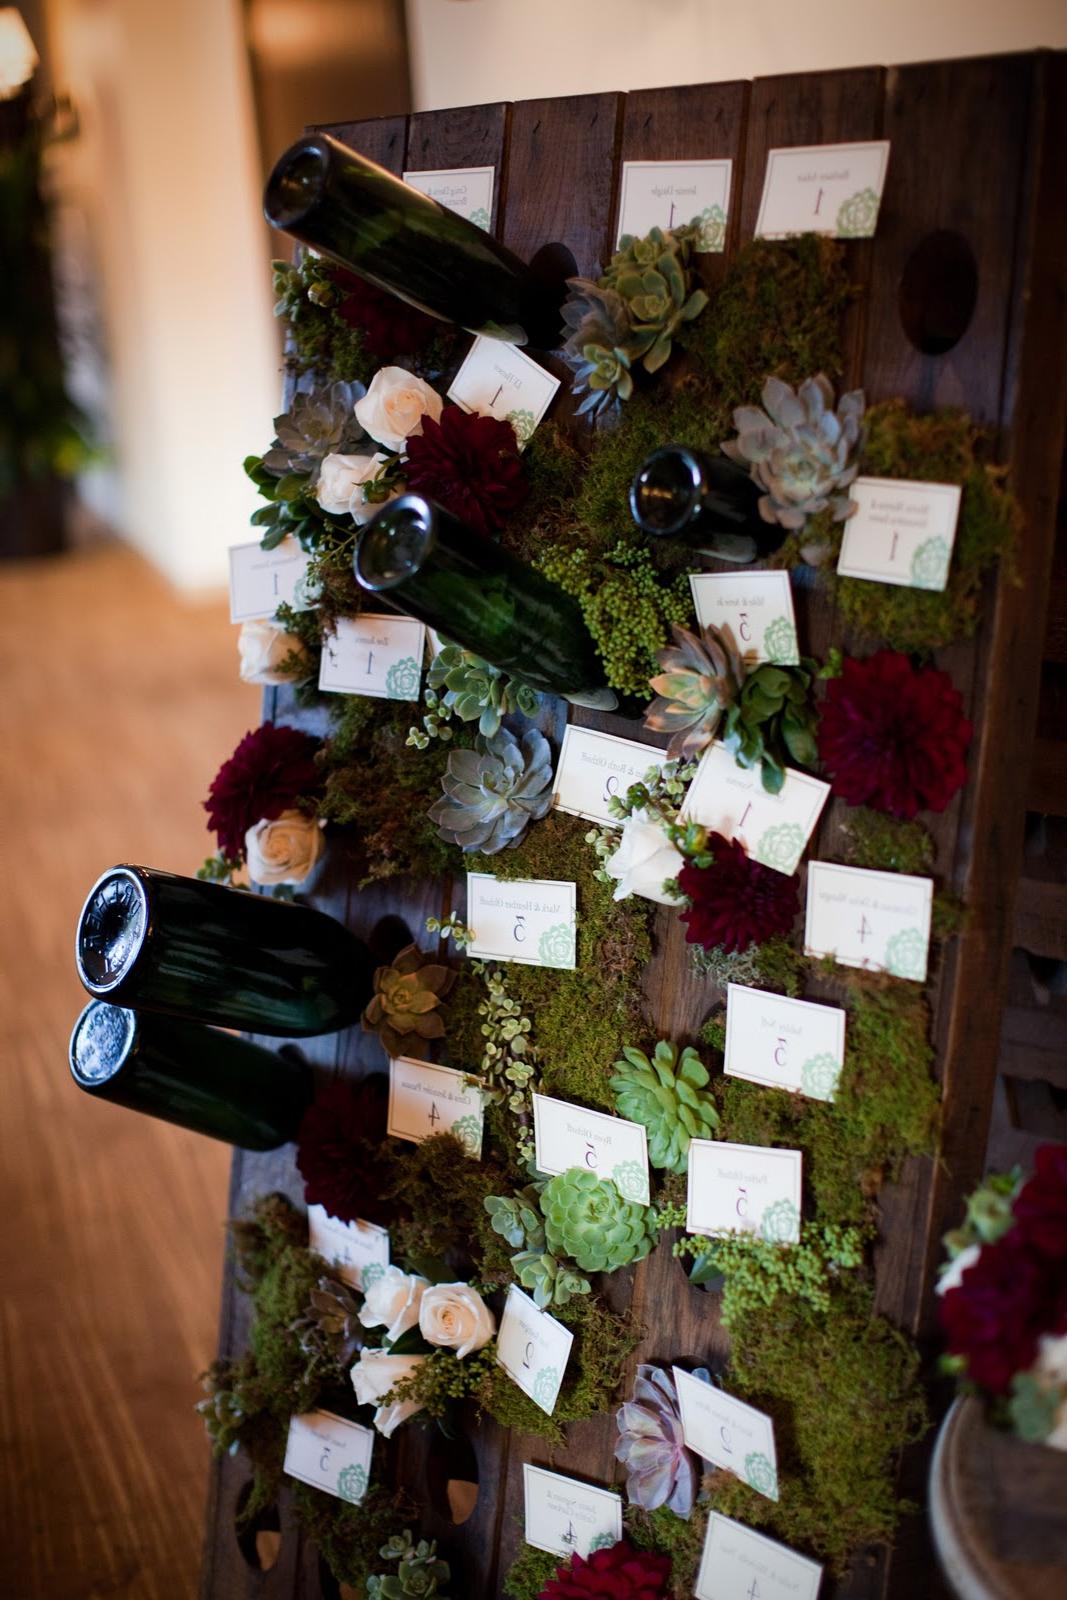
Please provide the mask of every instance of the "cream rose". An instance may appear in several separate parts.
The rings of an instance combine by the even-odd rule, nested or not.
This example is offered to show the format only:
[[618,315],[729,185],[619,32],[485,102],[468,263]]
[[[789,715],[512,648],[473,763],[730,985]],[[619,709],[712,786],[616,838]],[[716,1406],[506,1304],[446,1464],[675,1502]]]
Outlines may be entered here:
[[[386,501],[368,501],[367,489],[378,477],[390,458],[377,451],[373,456],[350,455],[335,453],[325,456],[316,490],[316,495],[323,510],[335,515],[349,514],[359,525],[366,522]],[[393,491],[387,498],[392,500],[398,491]]]
[[245,683],[265,685],[277,685],[293,681],[293,675],[278,671],[281,662],[291,655],[299,656],[310,668],[310,659],[302,642],[294,635],[288,633],[278,624],[268,620],[243,622],[238,641],[240,679]]
[[613,899],[620,900],[634,894],[661,904],[677,904],[677,898],[663,891],[664,882],[677,878],[685,860],[665,834],[662,823],[644,810],[637,810],[626,819],[618,848],[604,864],[609,875],[618,880]]
[[426,1358],[421,1355],[394,1355],[385,1350],[365,1349],[350,1374],[358,1403],[375,1405],[374,1426],[384,1436],[389,1437],[399,1425],[421,1409],[421,1402],[414,1400],[402,1400],[383,1405],[380,1403],[395,1386],[416,1372]]
[[385,1338],[390,1344],[418,1323],[422,1297],[429,1284],[427,1279],[415,1274],[407,1274],[399,1267],[391,1264],[368,1290],[359,1313],[360,1322],[366,1327],[384,1326],[386,1330]]
[[305,881],[323,853],[324,843],[321,824],[296,809],[283,812],[277,819],[260,821],[246,832],[245,847],[249,877],[253,882],[264,886],[282,884],[297,886]]
[[429,415],[437,422],[443,408],[443,400],[427,383],[400,367],[391,366],[380,369],[375,375],[365,395],[355,405],[355,416],[368,435],[387,449],[400,452],[409,436],[420,433],[423,415]]
[[479,1294],[466,1283],[445,1283],[428,1288],[423,1294],[419,1316],[420,1331],[429,1344],[453,1348],[461,1360],[489,1342],[496,1330],[495,1318]]

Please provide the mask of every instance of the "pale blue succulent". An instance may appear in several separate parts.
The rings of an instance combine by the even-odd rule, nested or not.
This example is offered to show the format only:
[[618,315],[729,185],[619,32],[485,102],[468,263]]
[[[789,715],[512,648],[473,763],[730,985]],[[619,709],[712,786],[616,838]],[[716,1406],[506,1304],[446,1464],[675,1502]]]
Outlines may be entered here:
[[444,796],[432,806],[428,814],[444,840],[458,844],[465,851],[490,855],[517,844],[530,821],[542,819],[552,806],[552,761],[549,743],[534,727],[527,730],[519,741],[504,727],[489,739],[479,739],[474,749],[452,749],[442,781]]
[[329,454],[348,452],[365,437],[365,431],[355,418],[354,406],[366,391],[361,383],[337,382],[296,394],[289,411],[274,418],[275,442],[260,463],[265,470],[279,477],[292,473],[308,477],[312,485],[317,481],[324,458]]

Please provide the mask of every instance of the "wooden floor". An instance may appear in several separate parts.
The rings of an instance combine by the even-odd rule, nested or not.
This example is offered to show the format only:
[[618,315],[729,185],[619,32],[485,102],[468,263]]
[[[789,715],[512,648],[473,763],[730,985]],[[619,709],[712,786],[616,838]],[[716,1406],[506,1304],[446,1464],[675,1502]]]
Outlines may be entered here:
[[208,1453],[195,1405],[198,1375],[214,1352],[229,1155],[226,1147],[122,1110],[92,1103],[71,1084],[65,1058],[70,1027],[85,998],[73,971],[72,942],[77,911],[95,875],[122,860],[193,872],[210,846],[199,803],[218,763],[258,717],[259,692],[238,683],[234,637],[223,604],[180,601],[132,553],[106,545],[41,563],[0,567],[0,849],[5,917],[0,939],[0,1355],[0,1594],[7,1600],[183,1599],[196,1593]]

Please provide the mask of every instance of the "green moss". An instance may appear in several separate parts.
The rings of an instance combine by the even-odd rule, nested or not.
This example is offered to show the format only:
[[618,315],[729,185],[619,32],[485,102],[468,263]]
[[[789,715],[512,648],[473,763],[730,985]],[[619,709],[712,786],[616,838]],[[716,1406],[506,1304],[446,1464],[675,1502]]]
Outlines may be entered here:
[[842,837],[841,856],[844,863],[856,867],[899,872],[916,875],[928,874],[932,868],[935,857],[934,841],[928,830],[918,821],[905,822],[862,806],[845,810],[840,820]]
[[[394,1255],[413,1269],[418,1262],[442,1259],[470,1266],[473,1247],[482,1234],[486,1218],[483,1201],[487,1196],[505,1192],[509,1174],[486,1153],[481,1161],[467,1157],[461,1143],[450,1133],[440,1133],[415,1145],[393,1143],[392,1173],[382,1198],[402,1210],[405,1217],[390,1228]],[[447,1204],[442,1204],[442,1195],[448,1195]]]
[[545,1586],[555,1575],[561,1563],[559,1558],[525,1543],[505,1576],[503,1584],[503,1594],[514,1600],[537,1600]]
[[300,1525],[319,1550],[337,1581],[352,1586],[362,1600],[367,1578],[381,1569],[380,1548],[415,1513],[415,1508],[404,1496],[392,1494],[380,1486],[372,1485],[359,1505],[348,1504],[299,1482],[293,1482],[293,1502]]
[[747,950],[727,952],[721,947],[705,950],[698,946],[691,946],[691,958],[696,970],[723,989],[731,983],[771,990],[793,997],[799,993],[803,961],[790,940],[776,937],[761,944],[753,944]]
[[649,1550],[670,1557],[672,1565],[668,1594],[675,1600],[688,1600],[694,1590],[707,1527],[707,1507],[697,1504],[687,1519],[678,1516],[664,1506],[650,1512],[628,1503],[624,1508],[624,1532],[638,1549]]

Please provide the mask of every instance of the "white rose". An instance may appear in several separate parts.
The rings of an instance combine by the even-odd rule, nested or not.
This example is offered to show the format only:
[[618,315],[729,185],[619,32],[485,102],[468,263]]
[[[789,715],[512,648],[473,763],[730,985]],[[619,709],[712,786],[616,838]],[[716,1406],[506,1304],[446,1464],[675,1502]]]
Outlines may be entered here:
[[1043,1441],[1046,1445],[1061,1451],[1067,1451],[1067,1334],[1057,1335],[1045,1334],[1039,1340],[1037,1361],[1031,1370],[1031,1375],[1043,1388],[1060,1390],[1060,1399],[1050,1431]]
[[963,1275],[978,1258],[981,1247],[977,1243],[966,1247],[950,1261],[938,1279],[934,1291],[939,1295],[943,1295],[960,1286]]
[[[315,493],[324,511],[337,515],[348,514],[359,524],[366,522],[386,501],[367,501],[367,489],[378,477],[390,458],[379,451],[372,456],[350,455],[334,453],[325,457]],[[387,498],[392,500],[399,491],[394,490]]]
[[286,632],[279,624],[268,620],[246,622],[242,624],[238,642],[241,681],[252,684],[277,685],[293,681],[291,675],[278,671],[281,662],[292,654],[298,655],[311,666],[306,649],[299,638]]
[[360,1322],[366,1327],[385,1326],[385,1339],[393,1344],[404,1332],[418,1324],[421,1301],[424,1292],[429,1286],[428,1280],[416,1274],[407,1274],[399,1267],[390,1264],[366,1293],[363,1305],[359,1313]]
[[400,452],[409,436],[421,433],[422,416],[427,415],[438,421],[443,407],[443,400],[427,383],[400,367],[391,366],[380,369],[375,375],[365,395],[355,405],[355,416],[368,435],[387,449]]
[[422,1409],[421,1402],[408,1399],[384,1405],[378,1404],[396,1385],[413,1374],[426,1358],[421,1355],[394,1355],[385,1350],[365,1349],[350,1374],[358,1403],[375,1405],[374,1426],[384,1436],[389,1437],[398,1425]]
[[625,822],[619,846],[605,864],[608,874],[619,881],[613,899],[620,900],[634,894],[661,904],[677,904],[677,898],[666,893],[663,888],[665,882],[676,878],[684,864],[684,858],[667,837],[660,820],[652,817],[643,809],[632,813]]
[[319,822],[294,808],[271,820],[263,819],[248,830],[245,836],[245,847],[249,877],[255,883],[266,886],[279,884],[298,885],[305,881],[323,853],[324,847],[322,828]]
[[463,1359],[489,1342],[496,1330],[495,1318],[479,1294],[466,1283],[445,1283],[428,1288],[423,1294],[419,1317],[420,1332],[430,1344],[454,1348],[458,1359]]

